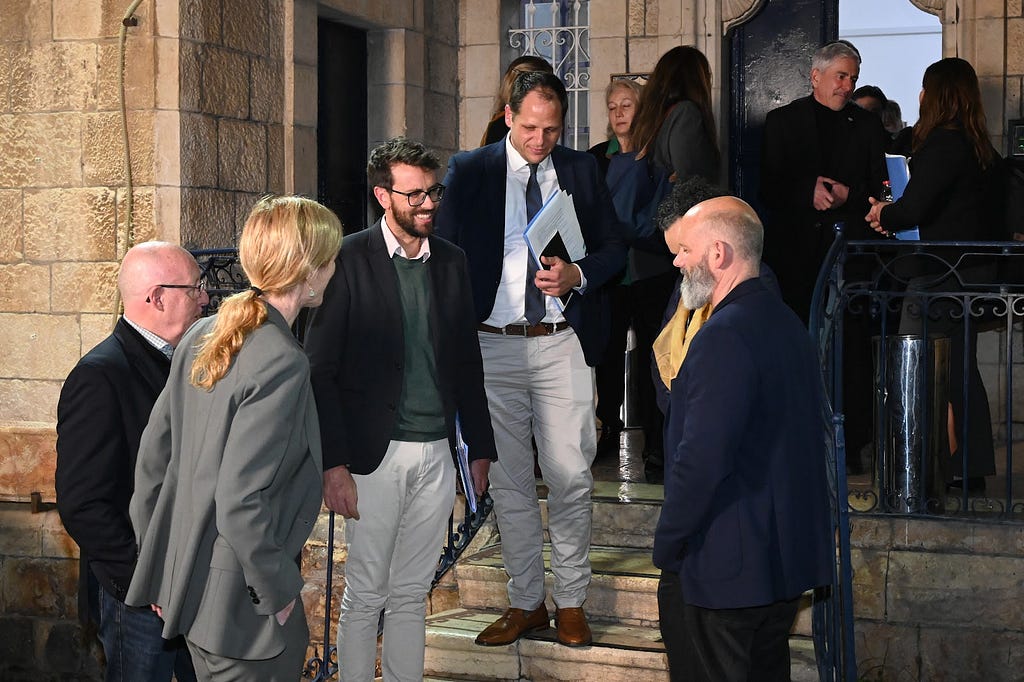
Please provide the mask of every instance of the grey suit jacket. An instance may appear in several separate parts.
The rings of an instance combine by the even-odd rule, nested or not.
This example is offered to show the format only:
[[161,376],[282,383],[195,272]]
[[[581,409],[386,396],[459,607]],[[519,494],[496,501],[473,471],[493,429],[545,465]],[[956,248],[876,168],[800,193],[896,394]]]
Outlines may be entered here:
[[279,312],[269,305],[267,321],[249,335],[226,375],[209,392],[190,385],[189,376],[197,342],[212,326],[214,317],[196,323],[183,338],[171,367],[170,379],[155,405],[138,452],[135,492],[129,509],[141,553],[125,602],[138,606],[157,604],[163,608],[165,638],[181,634],[211,653],[242,659],[265,659],[279,654],[285,643],[274,614],[298,596],[303,584],[297,559],[318,514],[321,501],[321,454],[317,414],[309,380],[308,360]]

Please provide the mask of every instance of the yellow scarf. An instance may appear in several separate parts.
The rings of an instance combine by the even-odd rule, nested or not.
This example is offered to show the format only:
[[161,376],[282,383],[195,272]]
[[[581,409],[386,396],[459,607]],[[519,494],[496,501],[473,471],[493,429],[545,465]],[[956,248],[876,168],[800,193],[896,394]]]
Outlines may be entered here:
[[695,311],[684,308],[681,299],[675,312],[654,342],[652,347],[655,360],[662,380],[666,387],[670,387],[671,382],[677,375],[686,355],[693,338],[708,318],[712,310],[710,303]]

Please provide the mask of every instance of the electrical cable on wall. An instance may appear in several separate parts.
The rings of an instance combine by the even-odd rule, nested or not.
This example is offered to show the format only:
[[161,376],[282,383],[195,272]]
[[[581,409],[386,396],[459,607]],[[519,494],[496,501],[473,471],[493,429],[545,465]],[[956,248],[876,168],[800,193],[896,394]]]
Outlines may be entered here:
[[[121,26],[119,30],[118,65],[118,91],[122,129],[122,137],[124,152],[124,161],[126,197],[126,216],[123,234],[125,247],[125,252],[133,246],[134,236],[133,216],[134,204],[133,197],[134,191],[131,164],[131,159],[127,115],[125,76],[127,28],[138,24],[138,20],[134,17],[134,13],[143,0],[134,0],[127,9],[121,21]],[[120,313],[122,303],[119,289],[115,287],[114,314],[114,325]],[[117,237],[115,233],[115,254],[117,251]]]

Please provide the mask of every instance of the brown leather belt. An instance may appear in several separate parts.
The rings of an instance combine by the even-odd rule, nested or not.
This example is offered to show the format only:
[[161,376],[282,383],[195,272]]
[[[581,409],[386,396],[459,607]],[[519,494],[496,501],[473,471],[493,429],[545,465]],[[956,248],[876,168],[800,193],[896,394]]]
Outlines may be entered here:
[[563,321],[556,323],[539,323],[534,325],[522,324],[511,324],[501,328],[480,323],[477,330],[489,333],[516,336],[532,337],[548,335],[568,329],[570,326],[568,322]]

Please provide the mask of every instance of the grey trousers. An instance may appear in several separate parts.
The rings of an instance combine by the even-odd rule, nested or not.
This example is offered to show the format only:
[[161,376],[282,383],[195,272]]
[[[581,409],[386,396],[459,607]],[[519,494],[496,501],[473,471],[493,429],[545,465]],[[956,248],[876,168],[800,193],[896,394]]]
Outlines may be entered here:
[[593,477],[590,468],[596,453],[596,430],[594,412],[594,371],[586,363],[578,340],[573,330],[530,338],[479,332],[484,367],[485,385],[499,459],[490,468],[490,487],[501,537],[502,557],[509,577],[508,594],[511,607],[531,610],[538,607],[545,599],[542,520],[536,492],[531,436],[536,440],[540,470],[548,490],[548,526],[551,545],[551,569],[554,579],[552,599],[558,607],[578,607],[584,602],[591,577],[590,554]]
[[273,658],[262,660],[250,660],[230,658],[211,653],[194,644],[186,638],[186,642],[191,655],[198,680],[205,682],[250,682],[254,680],[269,682],[295,682],[301,678],[302,669],[309,641],[309,632],[303,603],[301,597],[297,597],[295,605],[283,627],[286,644],[284,651]]
[[340,681],[345,682],[370,682],[374,679],[377,633],[380,611],[385,610],[382,652],[382,675],[389,682],[417,682],[423,678],[425,639],[426,600],[444,543],[447,520],[452,512],[455,494],[455,469],[447,439],[430,442],[391,441],[384,458],[376,470],[367,475],[352,475],[357,485],[359,520],[346,520],[347,558],[345,568],[345,588],[342,598],[337,638]]

